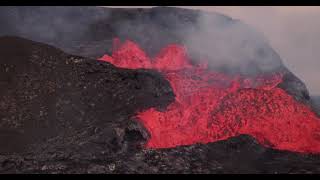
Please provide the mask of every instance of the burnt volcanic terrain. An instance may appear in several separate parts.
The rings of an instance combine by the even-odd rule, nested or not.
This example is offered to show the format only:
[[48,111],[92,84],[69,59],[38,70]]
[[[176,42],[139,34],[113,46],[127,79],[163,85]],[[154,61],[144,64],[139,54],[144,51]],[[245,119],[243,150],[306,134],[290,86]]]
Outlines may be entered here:
[[[118,38],[122,41],[129,39],[139,44],[149,57],[153,57],[166,45],[174,43],[186,45],[192,62],[203,58],[208,60],[208,68],[229,75],[238,74],[245,77],[263,74],[279,73],[283,75],[281,83],[277,84],[277,88],[283,90],[296,101],[313,110],[319,112],[319,106],[316,99],[310,99],[308,91],[304,83],[286,68],[277,54],[260,35],[252,35],[250,28],[238,21],[219,14],[165,7],[148,9],[113,9],[97,7],[0,7],[0,22],[3,26],[0,31],[0,173],[320,173],[320,155],[279,150],[261,145],[256,139],[249,135],[240,135],[223,140],[204,144],[196,143],[189,145],[158,149],[148,148],[145,145],[150,138],[150,133],[142,122],[137,119],[136,114],[152,108],[160,112],[165,112],[167,107],[178,98],[171,83],[157,70],[145,68],[121,68],[108,62],[96,60],[106,54],[112,54],[116,48],[114,38]],[[228,40],[228,36],[237,41],[230,44],[220,44]],[[213,37],[216,32],[222,39],[212,39],[203,37]],[[224,55],[224,50],[224,45],[231,48]],[[209,27],[215,27],[213,31],[207,32]]]

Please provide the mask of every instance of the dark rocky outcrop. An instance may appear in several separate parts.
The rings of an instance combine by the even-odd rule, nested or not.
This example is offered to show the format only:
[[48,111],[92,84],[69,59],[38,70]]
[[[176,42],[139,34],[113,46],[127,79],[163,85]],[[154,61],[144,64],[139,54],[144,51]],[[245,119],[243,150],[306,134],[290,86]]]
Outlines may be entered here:
[[[91,133],[107,130],[98,127],[119,128],[122,133],[121,125],[127,127],[131,117],[137,111],[152,107],[164,107],[173,100],[174,95],[168,82],[157,73],[144,70],[135,71],[116,68],[108,63],[65,54],[61,51],[50,46],[15,37],[0,37],[0,49],[1,69],[0,74],[1,80],[0,95],[1,101],[0,112],[1,124],[0,153],[24,152],[27,145],[38,142],[48,138],[76,133],[84,128],[91,129]],[[113,141],[112,131],[104,137],[104,142]]]

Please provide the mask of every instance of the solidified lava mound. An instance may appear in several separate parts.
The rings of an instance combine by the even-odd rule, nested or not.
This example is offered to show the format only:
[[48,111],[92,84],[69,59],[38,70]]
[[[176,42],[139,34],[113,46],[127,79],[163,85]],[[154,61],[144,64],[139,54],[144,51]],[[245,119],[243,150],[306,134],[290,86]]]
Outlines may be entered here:
[[131,122],[127,119],[137,111],[152,107],[165,107],[173,98],[173,94],[168,82],[161,77],[158,73],[146,70],[126,70],[117,68],[110,64],[75,56],[68,55],[53,47],[16,37],[0,37],[0,46],[1,67],[0,76],[1,88],[0,95],[0,115],[1,121],[0,152],[7,154],[27,151],[30,144],[39,143],[45,139],[60,136],[70,136],[89,128],[92,133],[98,133],[103,126],[109,127],[100,131],[106,131],[104,142],[112,141],[117,147],[117,140],[113,131],[107,128],[117,128],[125,134],[125,129]]

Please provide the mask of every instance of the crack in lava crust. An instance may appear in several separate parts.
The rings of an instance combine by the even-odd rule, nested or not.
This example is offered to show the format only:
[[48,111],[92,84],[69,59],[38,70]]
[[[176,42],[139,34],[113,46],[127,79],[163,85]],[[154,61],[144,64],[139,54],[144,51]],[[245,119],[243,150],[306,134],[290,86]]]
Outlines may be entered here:
[[320,122],[316,115],[305,105],[296,101],[282,89],[276,86],[282,82],[282,74],[276,73],[268,75],[246,78],[239,76],[230,76],[212,71],[208,69],[206,64],[193,65],[188,58],[185,47],[178,45],[169,45],[160,51],[160,53],[154,58],[149,58],[146,54],[138,45],[131,41],[127,41],[122,44],[116,38],[114,51],[111,56],[105,55],[98,60],[107,61],[118,67],[124,68],[137,69],[141,68],[157,70],[163,74],[165,78],[169,81],[175,94],[175,101],[169,105],[164,113],[152,108],[141,112],[137,112],[137,117],[144,125],[151,135],[146,145],[147,148],[167,148],[198,143],[207,143],[225,139],[242,134],[247,134],[256,138],[260,144],[276,149],[307,153],[320,153]]

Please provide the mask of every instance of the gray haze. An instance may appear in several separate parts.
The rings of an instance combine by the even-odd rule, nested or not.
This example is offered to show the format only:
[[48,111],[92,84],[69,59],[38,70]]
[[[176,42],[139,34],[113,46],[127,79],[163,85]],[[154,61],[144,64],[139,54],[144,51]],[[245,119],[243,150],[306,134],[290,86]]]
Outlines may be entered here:
[[281,67],[282,65],[282,61],[272,49],[269,45],[267,40],[262,34],[257,32],[249,26],[239,21],[229,20],[227,18],[223,18],[219,16],[213,16],[210,14],[202,13],[198,19],[198,28],[195,30],[190,30],[185,37],[186,44],[188,48],[198,54],[197,57],[202,57],[211,61],[211,64],[218,67],[228,67],[230,70],[235,69],[243,74],[247,74],[248,73],[253,74],[261,72],[272,72]]
[[[108,17],[108,11],[94,7],[86,7],[78,6],[80,7],[57,6],[48,7],[44,6],[2,6],[0,9],[0,24],[2,24],[0,31],[0,35],[13,35],[13,34],[41,42],[53,42],[59,46],[67,47],[74,43],[72,40],[81,38],[87,29],[89,24],[102,18]],[[70,44],[65,44],[67,42]]]

